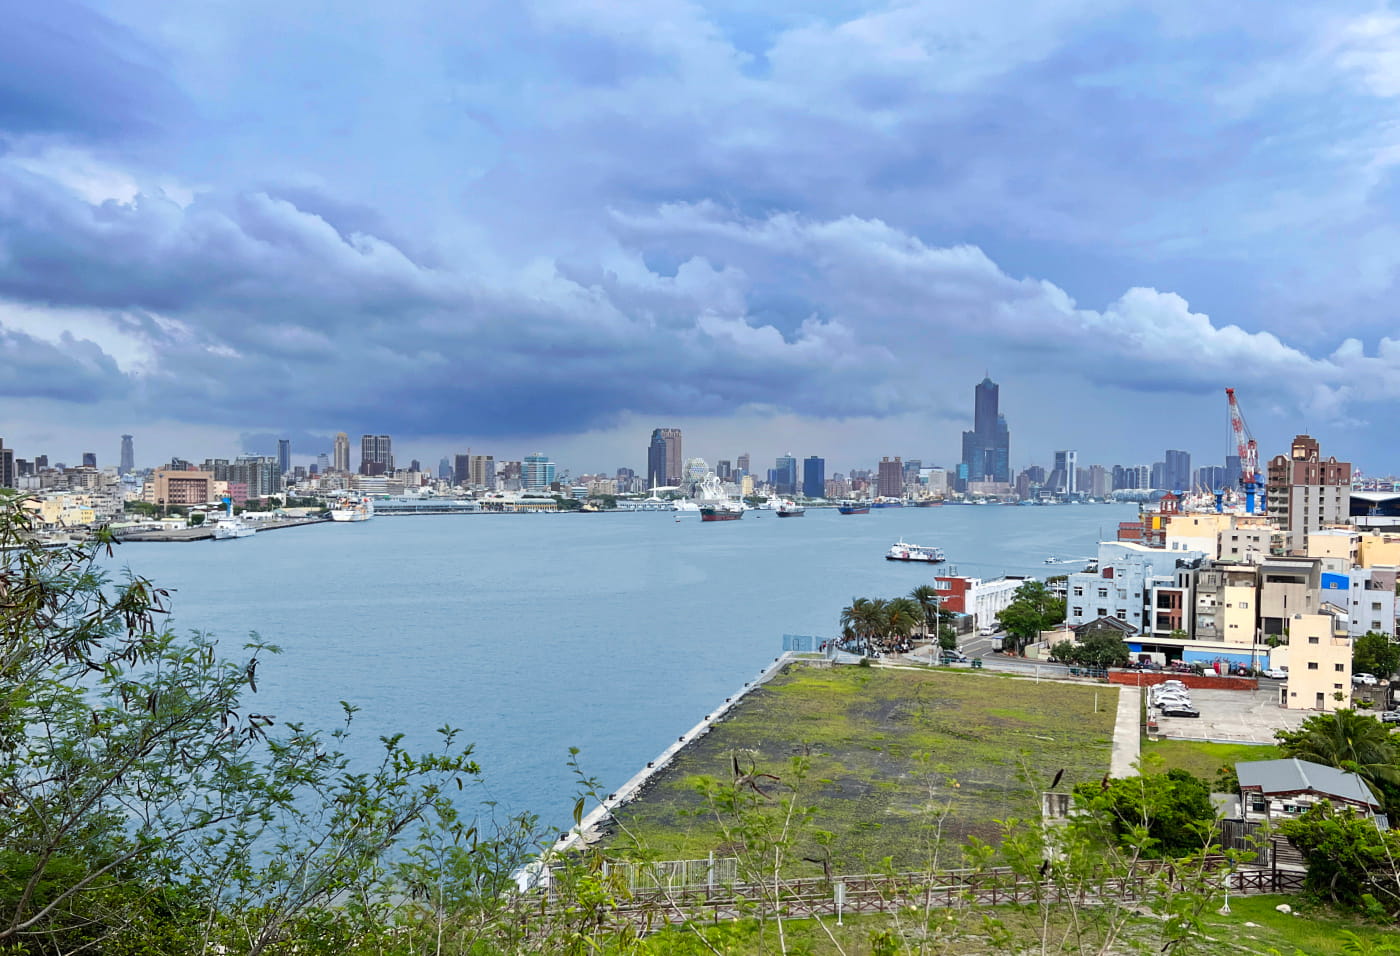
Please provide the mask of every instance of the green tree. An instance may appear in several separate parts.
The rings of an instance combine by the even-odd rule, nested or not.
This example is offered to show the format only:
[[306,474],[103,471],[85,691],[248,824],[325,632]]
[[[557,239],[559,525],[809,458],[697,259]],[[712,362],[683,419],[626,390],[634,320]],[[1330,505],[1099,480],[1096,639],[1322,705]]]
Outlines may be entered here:
[[[1121,841],[1139,841],[1143,856],[1172,858],[1200,852],[1211,842],[1216,819],[1208,783],[1181,769],[1173,769],[1163,773],[1148,773],[1096,783],[1081,784],[1073,790],[1078,804],[1096,816]],[[1139,830],[1145,831],[1146,840],[1142,839]]]
[[1387,679],[1393,676],[1400,667],[1400,644],[1393,643],[1387,635],[1374,632],[1369,632],[1353,641],[1353,660],[1352,667],[1354,673],[1370,673]]
[[1334,712],[1309,716],[1297,730],[1282,729],[1275,732],[1281,752],[1285,755],[1357,773],[1377,796],[1384,798],[1388,809],[1393,805],[1400,810],[1395,798],[1400,792],[1400,753],[1389,729],[1374,717],[1349,709],[1342,709]]
[[917,585],[911,592],[909,597],[918,603],[922,611],[925,633],[934,634],[937,629],[940,594],[936,588],[931,585]]
[[1016,652],[1020,653],[1026,645],[1036,640],[1041,632],[1063,622],[1065,618],[1065,601],[1054,596],[1043,582],[1031,580],[1021,585],[1016,591],[1010,604],[997,615],[998,624],[1012,639]]
[[1336,810],[1326,803],[1319,803],[1310,808],[1299,818],[1282,823],[1278,829],[1302,852],[1307,864],[1306,887],[1315,896],[1358,910],[1377,910],[1391,921],[1400,920],[1400,871],[1396,861],[1400,859],[1400,835],[1394,830],[1381,831],[1373,821],[1347,810]]

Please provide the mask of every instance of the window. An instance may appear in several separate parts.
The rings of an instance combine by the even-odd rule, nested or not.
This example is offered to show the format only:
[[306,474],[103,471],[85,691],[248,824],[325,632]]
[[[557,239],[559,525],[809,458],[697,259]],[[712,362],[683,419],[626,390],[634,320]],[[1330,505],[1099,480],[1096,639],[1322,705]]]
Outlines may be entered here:
[[1241,609],[1247,609],[1250,607],[1249,602],[1243,601],[1238,604]]
[[1081,606],[1077,606],[1072,609],[1073,616],[1077,618],[1082,616],[1083,610]]
[[1121,608],[1117,610],[1116,615],[1119,620],[1126,620],[1126,610]]
[[1342,663],[1334,663],[1334,670],[1337,672],[1343,672],[1345,665]]
[[1101,598],[1105,598],[1108,596],[1108,592],[1107,588],[1099,588],[1097,596]]
[[1372,602],[1371,609],[1373,612],[1377,612],[1381,610],[1381,602]]
[[1319,637],[1315,636],[1310,636],[1308,639],[1308,643],[1314,645],[1319,643]]
[[1073,595],[1077,597],[1083,596],[1083,586],[1075,586],[1073,589]]
[[1334,684],[1334,690],[1342,690],[1343,685],[1339,683],[1335,683],[1337,684]]
[[1097,609],[1099,617],[1106,617],[1108,612],[1106,608],[1101,607]]
[[1308,662],[1307,667],[1310,670],[1318,670],[1319,666],[1318,662]]

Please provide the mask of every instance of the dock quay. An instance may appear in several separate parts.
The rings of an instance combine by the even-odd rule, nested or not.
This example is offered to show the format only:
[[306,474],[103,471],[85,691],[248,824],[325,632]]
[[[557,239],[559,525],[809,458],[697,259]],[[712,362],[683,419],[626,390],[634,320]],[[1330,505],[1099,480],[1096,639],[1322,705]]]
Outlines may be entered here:
[[[196,526],[187,528],[134,531],[120,534],[119,540],[124,543],[157,542],[189,542],[213,539],[212,527]],[[327,523],[330,519],[318,517],[299,517],[295,518],[276,519],[258,522],[257,529],[258,533],[306,525]]]

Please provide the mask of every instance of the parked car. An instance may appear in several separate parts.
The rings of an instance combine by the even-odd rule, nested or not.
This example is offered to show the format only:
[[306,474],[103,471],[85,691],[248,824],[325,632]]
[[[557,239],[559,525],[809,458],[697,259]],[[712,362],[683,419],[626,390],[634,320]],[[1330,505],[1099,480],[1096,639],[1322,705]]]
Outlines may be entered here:
[[1192,702],[1190,698],[1186,696],[1168,696],[1159,698],[1154,703],[1160,709],[1164,709],[1174,706],[1191,706]]
[[1391,710],[1379,714],[1378,717],[1382,722],[1391,723],[1400,723],[1400,710]]
[[1199,718],[1200,714],[1198,710],[1188,704],[1174,704],[1163,709],[1161,715],[1171,717]]
[[1288,672],[1286,668],[1271,668],[1264,671],[1264,676],[1270,679],[1279,680],[1284,680],[1288,679]]
[[1179,689],[1184,691],[1188,689],[1187,685],[1182,681],[1174,679],[1169,679],[1161,683],[1158,687],[1165,689]]
[[968,662],[969,658],[961,652],[954,650],[945,650],[940,651],[940,663],[964,663]]
[[1361,685],[1372,686],[1377,685],[1378,680],[1374,675],[1367,673],[1357,673],[1352,675],[1352,681],[1354,685]]

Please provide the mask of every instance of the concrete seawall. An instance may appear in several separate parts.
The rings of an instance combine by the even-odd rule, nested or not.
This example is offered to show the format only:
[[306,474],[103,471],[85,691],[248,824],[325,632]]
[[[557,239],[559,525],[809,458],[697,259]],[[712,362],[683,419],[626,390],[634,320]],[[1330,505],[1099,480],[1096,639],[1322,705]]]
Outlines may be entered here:
[[[212,521],[209,526],[200,526],[167,530],[138,531],[121,535],[119,539],[122,543],[161,542],[187,542],[213,539]],[[261,521],[254,523],[258,533],[306,525],[326,523],[329,519],[316,517]]]
[[751,691],[761,686],[782,670],[788,664],[799,659],[793,652],[787,652],[777,658],[754,679],[718,706],[698,723],[668,746],[655,758],[584,817],[580,823],[557,841],[550,852],[562,852],[592,839],[598,827],[608,819],[614,809],[627,803],[644,787],[651,777],[667,769],[671,762],[686,746],[702,737]]

